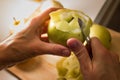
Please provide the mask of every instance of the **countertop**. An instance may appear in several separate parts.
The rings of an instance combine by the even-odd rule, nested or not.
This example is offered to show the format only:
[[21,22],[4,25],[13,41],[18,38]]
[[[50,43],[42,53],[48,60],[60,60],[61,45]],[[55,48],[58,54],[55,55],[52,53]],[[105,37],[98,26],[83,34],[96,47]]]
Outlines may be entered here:
[[[13,24],[13,18],[14,16],[17,20],[21,20],[21,19],[29,17],[35,10],[36,9],[41,5],[41,3],[33,2],[31,1],[33,0],[2,0],[0,3],[1,8],[0,6],[1,13],[0,16],[0,41],[4,40],[7,36],[9,36],[11,27]],[[62,3],[65,8],[67,8],[79,10],[83,11],[85,13],[91,17],[93,21],[94,21],[96,17],[97,17],[99,13],[106,1],[107,0],[86,0],[88,1],[84,0],[57,0],[60,1]],[[5,70],[1,70],[3,71],[0,71],[0,80],[19,80],[13,76]],[[46,3],[43,4],[44,8],[43,6],[44,9],[51,5],[49,5]]]

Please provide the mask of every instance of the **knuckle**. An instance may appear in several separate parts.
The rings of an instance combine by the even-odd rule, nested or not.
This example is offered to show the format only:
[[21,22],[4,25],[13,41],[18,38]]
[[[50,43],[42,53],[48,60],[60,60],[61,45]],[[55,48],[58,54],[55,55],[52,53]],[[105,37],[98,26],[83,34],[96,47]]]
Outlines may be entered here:
[[86,53],[86,48],[83,46],[82,45],[76,53],[75,53],[77,57],[81,57],[85,55],[84,53]]

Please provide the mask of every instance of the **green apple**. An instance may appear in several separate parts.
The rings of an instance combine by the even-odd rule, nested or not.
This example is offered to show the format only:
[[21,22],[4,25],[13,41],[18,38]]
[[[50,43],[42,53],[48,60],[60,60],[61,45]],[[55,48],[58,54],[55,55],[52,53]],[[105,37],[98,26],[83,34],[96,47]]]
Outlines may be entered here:
[[[70,57],[63,58],[59,61],[57,62],[56,67],[58,72],[59,78],[58,80],[83,80],[83,77],[80,70],[80,66],[79,62],[77,58],[72,51],[72,55],[71,53]],[[105,47],[109,48],[110,47],[111,37],[110,33],[109,32],[105,27],[98,24],[93,24],[91,28],[90,26],[90,37],[95,37],[99,38],[99,39]]]
[[[66,46],[66,41],[70,38],[76,38],[83,42],[84,42],[84,39],[82,34],[81,31],[80,27],[78,23],[78,18],[80,18],[82,22],[82,23],[84,26],[83,31],[84,29],[85,35],[87,35],[88,36],[90,32],[90,26],[92,26],[92,20],[86,15],[82,12],[80,11],[67,9],[63,8],[65,9],[60,9],[51,13],[50,14],[50,20],[48,28],[48,36],[50,41],[52,42],[61,44]],[[57,80],[82,80],[82,78],[83,78],[81,74],[80,67],[79,63],[75,55],[74,54],[73,52],[70,57],[64,58],[59,61],[56,65],[56,67],[58,71],[59,79]]]
[[93,24],[90,29],[90,37],[97,37],[106,48],[109,48],[110,46],[111,41],[111,37],[110,33],[105,27],[98,24]]
[[86,15],[82,12],[77,10],[73,10],[67,9],[63,8],[65,9],[60,9],[51,13],[50,14],[50,20],[48,28],[48,36],[50,41],[52,42],[61,44],[66,46],[66,43],[67,39],[72,38],[70,37],[76,38],[83,42],[84,42],[83,36],[80,29],[78,22],[78,18],[80,18],[84,27],[83,29],[86,35],[89,35],[90,31],[90,27],[92,24],[92,20]]

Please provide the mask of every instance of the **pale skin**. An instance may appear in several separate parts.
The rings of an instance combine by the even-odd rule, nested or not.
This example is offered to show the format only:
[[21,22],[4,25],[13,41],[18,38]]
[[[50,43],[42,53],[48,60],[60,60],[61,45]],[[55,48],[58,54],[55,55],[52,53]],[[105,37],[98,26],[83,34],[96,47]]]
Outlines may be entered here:
[[74,38],[68,39],[67,44],[68,47],[63,46],[58,44],[55,44],[47,42],[46,43],[47,37],[42,35],[44,28],[44,24],[49,18],[49,13],[58,9],[54,8],[51,8],[32,19],[30,22],[24,29],[17,33],[12,35],[4,41],[0,43],[0,69],[2,69],[8,67],[26,59],[37,56],[38,55],[48,54],[62,56],[69,56],[71,51],[73,51],[76,55],[80,63],[81,69],[84,79],[85,80],[120,80],[120,65],[118,56],[116,54],[112,53],[105,48],[96,37],[91,39],[91,44],[93,56],[93,59],[91,60],[85,47],[81,42]]

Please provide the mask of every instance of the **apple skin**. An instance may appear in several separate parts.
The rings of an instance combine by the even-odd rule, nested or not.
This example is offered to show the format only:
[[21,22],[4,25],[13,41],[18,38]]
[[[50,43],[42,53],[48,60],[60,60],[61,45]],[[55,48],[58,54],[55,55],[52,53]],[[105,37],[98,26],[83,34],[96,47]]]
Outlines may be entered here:
[[104,28],[106,27],[98,24],[93,24],[90,29],[90,37],[97,37],[105,47],[109,49],[110,48],[111,40],[111,35],[109,31],[108,32],[107,28]]
[[80,18],[82,20],[84,27],[83,29],[86,35],[88,36],[90,32],[90,27],[92,24],[92,20],[86,15],[82,12],[80,11],[67,9],[63,8],[64,9],[60,9],[51,13],[50,14],[50,20],[48,28],[48,35],[50,42],[61,44],[65,46],[66,46],[66,41],[70,38],[76,38],[83,42],[84,42],[83,36],[80,29],[78,22],[78,18]]

